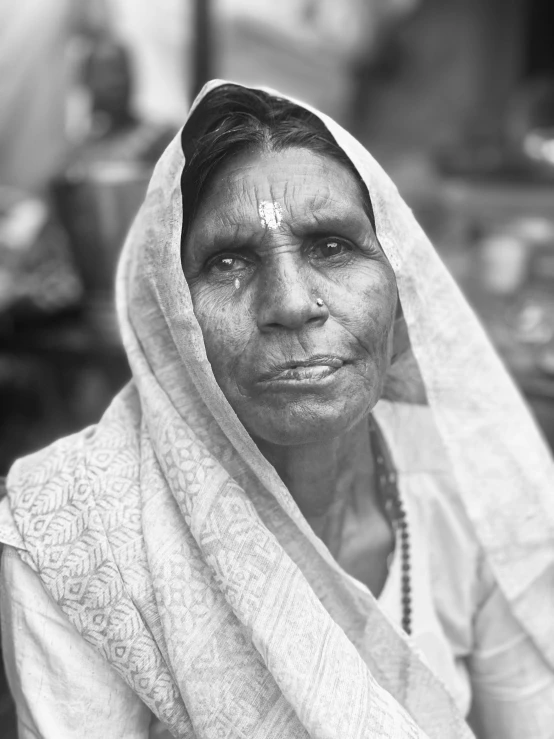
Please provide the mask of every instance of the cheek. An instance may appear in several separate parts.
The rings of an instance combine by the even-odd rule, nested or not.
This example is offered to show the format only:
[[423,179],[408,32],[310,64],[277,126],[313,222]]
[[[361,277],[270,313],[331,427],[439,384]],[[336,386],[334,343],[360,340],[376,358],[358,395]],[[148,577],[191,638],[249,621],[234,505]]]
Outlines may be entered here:
[[377,359],[376,353],[390,355],[392,336],[397,300],[396,280],[390,267],[383,265],[364,265],[364,268],[351,273],[341,285],[340,296],[332,303],[333,314],[357,340],[369,354]]
[[232,295],[228,295],[199,287],[191,286],[191,294],[194,311],[202,331],[207,355],[219,385],[226,384],[233,379],[236,362],[242,355],[252,333],[252,321],[246,306],[239,301]]

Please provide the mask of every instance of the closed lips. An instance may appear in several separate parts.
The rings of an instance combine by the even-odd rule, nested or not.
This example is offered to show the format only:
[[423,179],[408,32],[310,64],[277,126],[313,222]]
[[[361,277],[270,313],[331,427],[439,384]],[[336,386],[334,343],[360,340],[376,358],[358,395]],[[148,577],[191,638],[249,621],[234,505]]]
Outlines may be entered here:
[[344,365],[345,361],[339,357],[335,356],[316,356],[308,359],[294,360],[275,366],[271,371],[263,374],[259,380],[263,381],[281,379],[314,379],[318,377],[323,377],[339,369]]

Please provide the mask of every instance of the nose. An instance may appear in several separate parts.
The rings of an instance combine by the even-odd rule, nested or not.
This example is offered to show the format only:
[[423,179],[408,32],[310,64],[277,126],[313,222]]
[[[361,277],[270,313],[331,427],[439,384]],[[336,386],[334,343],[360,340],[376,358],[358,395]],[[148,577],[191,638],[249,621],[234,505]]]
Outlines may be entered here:
[[309,267],[293,254],[286,254],[265,266],[260,288],[257,319],[258,327],[262,332],[269,332],[278,329],[299,330],[308,325],[323,325],[330,316],[327,307],[320,298],[318,305],[318,291]]

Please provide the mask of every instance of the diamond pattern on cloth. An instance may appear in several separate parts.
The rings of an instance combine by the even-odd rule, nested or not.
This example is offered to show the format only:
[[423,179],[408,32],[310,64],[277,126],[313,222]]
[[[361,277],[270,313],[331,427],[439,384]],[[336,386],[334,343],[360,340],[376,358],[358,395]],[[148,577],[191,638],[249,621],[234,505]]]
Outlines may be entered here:
[[[182,209],[180,179],[184,161],[178,136],[158,162],[145,200],[126,241],[118,271],[117,304],[123,339],[134,381],[117,396],[99,424],[14,464],[8,479],[9,502],[23,555],[76,628],[105,658],[176,737],[360,739],[364,737],[463,739],[472,735],[444,687],[381,611],[373,596],[346,576],[304,519],[286,487],[261,454],[221,393],[211,370],[180,263]],[[366,151],[335,123],[320,116],[364,177],[374,205],[378,237],[395,271],[413,352],[468,515],[517,617],[554,664],[552,627],[534,613],[537,605],[554,607],[553,503],[548,495],[553,465],[524,407],[473,316],[391,182]],[[514,522],[500,501],[507,500],[521,518]]]

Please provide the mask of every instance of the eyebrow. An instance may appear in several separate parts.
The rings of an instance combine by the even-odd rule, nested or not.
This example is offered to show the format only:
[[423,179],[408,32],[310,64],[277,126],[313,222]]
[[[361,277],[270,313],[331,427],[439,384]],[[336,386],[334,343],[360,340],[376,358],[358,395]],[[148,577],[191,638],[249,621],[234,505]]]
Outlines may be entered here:
[[374,231],[371,221],[367,213],[365,208],[356,207],[356,209],[346,203],[344,210],[338,215],[335,208],[323,207],[313,210],[307,217],[303,215],[296,218],[291,226],[293,231],[296,229],[309,229],[313,230],[315,225],[315,232],[326,231],[346,231],[352,233],[366,232],[368,229],[372,232]]

